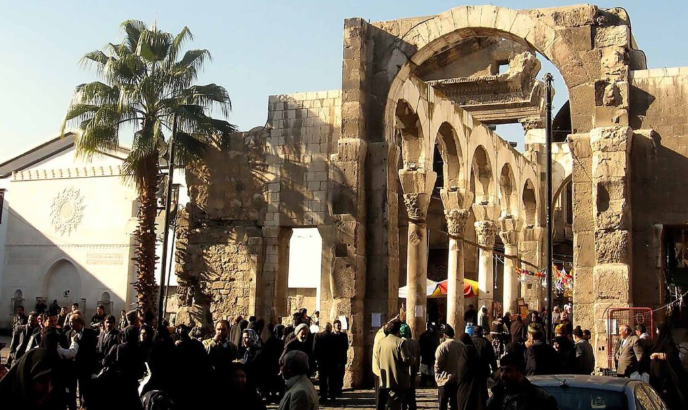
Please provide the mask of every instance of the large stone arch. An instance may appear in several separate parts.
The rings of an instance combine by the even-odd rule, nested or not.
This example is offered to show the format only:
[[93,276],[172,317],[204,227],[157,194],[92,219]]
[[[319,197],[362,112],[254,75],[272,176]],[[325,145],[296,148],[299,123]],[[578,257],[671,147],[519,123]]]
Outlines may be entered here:
[[[484,6],[462,6],[451,9],[418,23],[399,38],[388,52],[388,70],[394,72],[388,94],[387,105],[385,112],[385,121],[388,125],[391,118],[395,103],[406,80],[413,75],[416,68],[435,55],[446,50],[464,39],[474,37],[502,37],[525,45],[540,53],[554,64],[561,73],[569,92],[570,105],[577,107],[586,106],[592,112],[594,108],[594,99],[590,100],[590,93],[593,89],[594,82],[599,76],[599,67],[586,65],[583,56],[590,51],[590,45],[583,42],[574,43],[563,28],[567,27],[562,16],[544,10],[518,10],[494,6]],[[589,5],[576,6],[576,18],[581,22],[592,25],[597,13],[597,8]],[[573,129],[577,132],[587,132],[592,126],[589,116],[573,116],[572,121]],[[388,126],[385,134],[387,141],[391,140],[390,130]],[[399,69],[389,69],[395,66]]]

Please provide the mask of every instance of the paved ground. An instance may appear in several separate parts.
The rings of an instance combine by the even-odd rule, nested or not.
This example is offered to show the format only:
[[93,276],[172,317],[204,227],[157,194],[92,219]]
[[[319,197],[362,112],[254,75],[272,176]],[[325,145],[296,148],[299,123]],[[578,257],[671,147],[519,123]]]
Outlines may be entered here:
[[[321,405],[319,409],[339,409],[343,408],[350,409],[354,409],[371,410],[375,409],[374,390],[357,390],[355,391],[345,391],[342,398],[332,403],[325,405]],[[417,400],[418,408],[424,409],[437,408],[437,390],[436,389],[426,389],[418,390],[416,394]],[[276,409],[278,406],[267,406],[271,409]]]

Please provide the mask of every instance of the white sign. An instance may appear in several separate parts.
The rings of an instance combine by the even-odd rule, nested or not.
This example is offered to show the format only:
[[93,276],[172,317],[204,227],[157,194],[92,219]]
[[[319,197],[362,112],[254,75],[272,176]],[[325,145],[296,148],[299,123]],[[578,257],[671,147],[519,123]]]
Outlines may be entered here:
[[423,306],[419,305],[417,306],[415,306],[415,317],[418,318],[422,318],[424,317]]
[[373,328],[377,328],[381,327],[382,323],[382,314],[380,313],[372,313],[371,324],[371,325]]
[[348,325],[347,318],[344,316],[339,316],[338,318],[341,323],[341,326],[342,330],[348,330]]

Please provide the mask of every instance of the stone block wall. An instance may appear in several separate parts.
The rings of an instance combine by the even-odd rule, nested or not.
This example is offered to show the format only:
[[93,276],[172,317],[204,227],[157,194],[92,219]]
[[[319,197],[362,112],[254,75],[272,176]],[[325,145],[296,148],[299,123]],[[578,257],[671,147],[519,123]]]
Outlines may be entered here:
[[[643,284],[633,288],[634,305],[657,308],[665,303],[665,288],[662,255],[662,233],[665,226],[685,225],[688,220],[688,209],[685,205],[687,198],[684,179],[676,176],[688,174],[688,67],[630,71],[630,123],[634,130],[631,164],[633,168],[631,179],[632,191],[642,193],[632,196],[630,205],[633,210],[633,282]],[[655,320],[660,320],[665,312],[661,310]],[[652,196],[643,194],[652,191]]]

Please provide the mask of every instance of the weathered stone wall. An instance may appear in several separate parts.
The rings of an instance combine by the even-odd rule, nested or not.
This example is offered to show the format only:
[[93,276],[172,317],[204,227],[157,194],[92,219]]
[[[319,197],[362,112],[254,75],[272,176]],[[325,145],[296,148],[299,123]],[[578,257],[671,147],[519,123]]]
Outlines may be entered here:
[[661,250],[662,225],[685,225],[688,221],[688,198],[684,178],[676,176],[688,175],[688,67],[631,71],[630,80],[630,122],[635,132],[631,154],[632,174],[632,189],[634,193],[631,204],[633,211],[633,282],[642,285],[633,287],[634,306],[657,307],[664,304],[665,286]]

